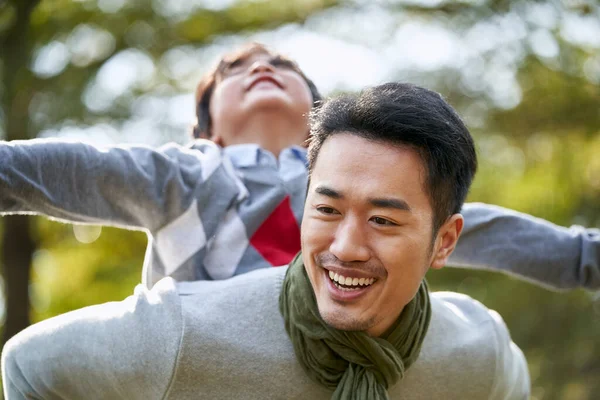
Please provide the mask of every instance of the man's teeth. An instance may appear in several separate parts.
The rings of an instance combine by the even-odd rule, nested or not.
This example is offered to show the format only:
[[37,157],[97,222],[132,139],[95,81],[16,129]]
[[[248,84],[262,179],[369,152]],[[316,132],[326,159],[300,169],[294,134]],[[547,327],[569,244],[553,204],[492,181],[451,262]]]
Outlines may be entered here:
[[329,271],[329,277],[335,282],[342,285],[349,286],[368,286],[374,283],[375,278],[357,278],[345,277],[336,273]]

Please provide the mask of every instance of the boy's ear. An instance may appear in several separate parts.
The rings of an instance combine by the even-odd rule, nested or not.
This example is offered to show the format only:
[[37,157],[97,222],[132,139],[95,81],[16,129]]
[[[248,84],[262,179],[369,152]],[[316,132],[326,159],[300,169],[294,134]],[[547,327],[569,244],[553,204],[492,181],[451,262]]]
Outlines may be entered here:
[[208,128],[208,131],[202,131],[198,125],[194,125],[192,129],[192,133],[194,138],[197,139],[207,139],[212,141],[220,145],[221,146],[223,146],[223,142],[221,138],[216,136],[212,136],[210,128]]
[[450,255],[454,250],[464,225],[464,219],[462,215],[457,213],[451,216],[439,229],[434,242],[432,256],[430,264],[430,267],[434,269],[440,269],[445,266]]
[[222,137],[218,135],[209,135],[211,134],[207,135],[207,139],[208,139],[212,141],[218,145],[222,147],[225,147]]

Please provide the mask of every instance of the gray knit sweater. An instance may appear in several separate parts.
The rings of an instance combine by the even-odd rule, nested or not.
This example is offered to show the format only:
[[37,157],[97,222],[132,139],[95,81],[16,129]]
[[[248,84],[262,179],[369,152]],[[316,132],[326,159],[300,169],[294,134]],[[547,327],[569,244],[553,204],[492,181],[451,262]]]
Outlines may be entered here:
[[[297,361],[278,309],[278,300],[286,267],[255,271],[223,281],[202,281],[178,284],[166,277],[150,291],[140,286],[127,300],[89,307],[46,320],[27,329],[9,341],[3,352],[3,380],[7,400],[31,398],[56,399],[268,399],[329,400],[331,392],[308,378]],[[406,377],[389,390],[390,398],[406,400],[527,399],[530,385],[526,362],[522,353],[511,341],[506,327],[500,316],[467,296],[453,293],[435,293],[431,295],[432,317],[419,359],[408,371]]]

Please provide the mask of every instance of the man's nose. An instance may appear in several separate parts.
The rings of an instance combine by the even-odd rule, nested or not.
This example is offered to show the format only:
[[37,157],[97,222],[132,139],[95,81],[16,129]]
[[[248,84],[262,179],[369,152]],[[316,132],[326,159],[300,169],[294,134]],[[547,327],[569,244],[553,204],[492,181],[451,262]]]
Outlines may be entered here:
[[249,73],[252,74],[262,72],[273,72],[275,71],[274,67],[270,63],[265,60],[258,60],[251,64],[251,65],[249,69]]
[[354,221],[348,221],[339,225],[333,241],[330,246],[330,252],[337,257],[340,261],[347,262],[352,262],[357,261],[364,262],[369,260],[370,256],[370,252],[364,227],[362,227]]

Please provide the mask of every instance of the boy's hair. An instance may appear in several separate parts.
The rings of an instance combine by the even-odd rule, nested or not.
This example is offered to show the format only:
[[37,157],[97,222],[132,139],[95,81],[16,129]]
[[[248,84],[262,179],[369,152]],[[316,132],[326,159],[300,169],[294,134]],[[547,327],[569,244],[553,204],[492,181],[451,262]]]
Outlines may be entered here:
[[311,133],[308,151],[309,175],[313,169],[321,147],[328,138],[337,133],[350,133],[369,140],[413,148],[419,153],[426,169],[425,189],[428,195],[434,214],[433,229],[434,235],[448,218],[461,210],[477,167],[477,160],[473,139],[465,125],[455,111],[438,93],[409,84],[395,83],[389,83],[367,89],[356,95],[347,95],[329,100],[311,114]]
[[193,129],[193,136],[196,138],[209,138],[209,133],[211,125],[211,121],[209,108],[211,97],[214,91],[218,78],[223,76],[224,71],[233,63],[237,61],[246,59],[256,54],[266,54],[278,59],[279,62],[284,64],[301,76],[307,84],[311,92],[313,100],[313,107],[320,103],[322,98],[315,85],[301,70],[298,66],[296,62],[268,48],[262,44],[253,42],[247,44],[240,48],[224,55],[216,66],[206,74],[197,85],[195,93],[197,122]]

